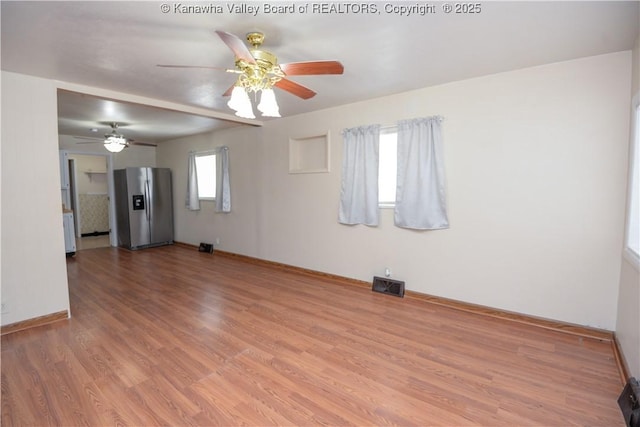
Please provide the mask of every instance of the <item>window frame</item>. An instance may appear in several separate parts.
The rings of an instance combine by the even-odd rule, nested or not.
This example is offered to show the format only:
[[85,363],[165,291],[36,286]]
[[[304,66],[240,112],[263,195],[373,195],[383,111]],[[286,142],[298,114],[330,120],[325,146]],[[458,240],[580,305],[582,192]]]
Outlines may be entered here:
[[629,166],[627,183],[627,195],[626,214],[624,244],[624,256],[636,269],[640,271],[640,252],[638,252],[631,247],[631,233],[632,229],[639,229],[638,225],[632,228],[632,220],[640,221],[640,212],[634,212],[633,205],[634,200],[640,200],[640,99],[640,92],[634,96],[632,104],[632,120],[629,153]]
[[391,209],[395,208],[395,202],[397,186],[397,126],[388,126],[380,129],[380,139],[379,146],[383,135],[395,134],[395,144],[396,156],[395,160],[396,172],[396,184],[394,190],[394,194],[393,201],[380,201],[380,169],[382,166],[381,158],[379,155],[379,160],[378,171],[379,175],[378,180],[378,208],[385,209]]
[[[196,165],[196,172],[198,184],[198,199],[201,201],[214,201],[216,200],[217,176],[217,153],[210,151],[205,152],[200,152],[196,153],[195,157]],[[213,197],[203,196],[200,195],[200,191],[201,185],[200,186],[201,179],[200,172],[200,168],[198,168],[198,159],[203,157],[213,157],[214,172],[213,175]]]

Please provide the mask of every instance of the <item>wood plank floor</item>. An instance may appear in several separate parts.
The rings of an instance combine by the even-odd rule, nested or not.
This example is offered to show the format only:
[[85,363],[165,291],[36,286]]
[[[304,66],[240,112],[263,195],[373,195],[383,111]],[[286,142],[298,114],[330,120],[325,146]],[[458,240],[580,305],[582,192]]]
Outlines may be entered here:
[[165,425],[265,425],[540,426],[624,426],[616,400],[622,388],[610,343],[458,311],[415,299],[402,299],[302,274],[292,273],[176,245],[133,252],[112,248],[89,249],[68,260],[72,319],[3,336],[1,355],[2,425],[128,425],[132,426]]

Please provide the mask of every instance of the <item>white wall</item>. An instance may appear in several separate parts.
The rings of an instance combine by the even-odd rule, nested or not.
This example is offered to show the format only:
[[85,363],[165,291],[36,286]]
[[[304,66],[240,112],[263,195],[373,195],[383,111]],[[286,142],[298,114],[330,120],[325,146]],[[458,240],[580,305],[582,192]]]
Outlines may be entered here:
[[[225,250],[236,253],[256,255],[255,249],[258,245],[257,219],[258,215],[256,197],[262,186],[259,181],[258,169],[260,160],[259,153],[262,145],[260,129],[253,127],[239,127],[219,131],[214,134],[208,133],[161,143],[158,148],[158,166],[172,168],[174,208],[174,224],[175,240],[195,244],[202,242],[213,243],[218,239]],[[188,211],[185,207],[187,180],[187,158],[189,151],[205,151],[224,145],[229,147],[232,214],[215,213],[215,203],[211,201],[201,201],[201,211]]]
[[40,316],[69,310],[69,304],[60,194],[60,181],[57,137],[57,101],[55,83],[51,81],[3,71],[1,75],[2,82],[2,171],[2,227],[1,297],[8,310],[2,315],[1,324],[5,325]]
[[[247,128],[188,138],[158,147],[158,165],[171,167],[176,172],[176,240],[193,244],[222,235],[220,249],[368,281],[390,266],[394,277],[406,281],[407,289],[532,315],[614,330],[616,322],[624,210],[630,90],[631,52],[621,52],[462,81],[298,116],[268,121],[261,130]],[[392,124],[399,119],[443,114],[450,230],[419,232],[394,227],[392,210],[383,210],[379,228],[337,224],[343,128],[373,123]],[[187,150],[225,144],[230,146],[233,212],[227,216],[210,212],[185,213],[182,203]],[[321,134],[331,131],[331,173],[288,175],[288,139]]]
[[90,171],[95,172],[101,171],[103,172],[107,170],[107,158],[102,156],[98,156],[75,154],[69,154],[68,159],[74,159],[77,173],[76,180],[77,189],[79,194],[107,194],[108,190],[107,173],[100,174],[94,173],[89,173]]
[[[640,273],[637,265],[628,258],[623,256],[621,263],[621,276],[620,280],[616,331],[616,335],[630,370],[630,375],[640,379]],[[631,95],[640,96],[640,34],[636,40],[633,52],[633,74]],[[632,128],[629,133],[632,134]]]

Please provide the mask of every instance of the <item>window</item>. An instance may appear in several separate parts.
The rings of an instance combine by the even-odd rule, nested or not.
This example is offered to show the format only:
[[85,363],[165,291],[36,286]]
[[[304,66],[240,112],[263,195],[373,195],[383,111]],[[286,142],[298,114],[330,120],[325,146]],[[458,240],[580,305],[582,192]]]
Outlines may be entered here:
[[201,200],[215,200],[216,192],[216,154],[204,154],[195,156],[198,186],[198,198]]
[[397,131],[395,127],[391,129],[381,130],[379,142],[379,156],[378,189],[378,202],[380,207],[392,207],[395,205],[396,193],[397,171]]
[[629,191],[628,200],[626,248],[635,260],[637,266],[640,261],[640,177],[640,97],[636,96],[634,104],[634,113],[633,118],[634,123],[633,130],[634,134],[631,143],[631,156],[629,168]]

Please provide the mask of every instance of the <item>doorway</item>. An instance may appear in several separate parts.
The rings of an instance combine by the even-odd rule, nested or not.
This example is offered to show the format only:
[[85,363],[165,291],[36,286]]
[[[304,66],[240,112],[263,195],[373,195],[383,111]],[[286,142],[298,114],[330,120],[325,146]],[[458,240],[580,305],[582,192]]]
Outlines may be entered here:
[[65,204],[74,212],[74,224],[76,240],[76,250],[80,251],[87,249],[112,246],[113,230],[111,226],[112,220],[110,197],[112,183],[109,177],[110,167],[109,163],[110,159],[109,155],[94,153],[87,153],[66,151],[69,187]]

